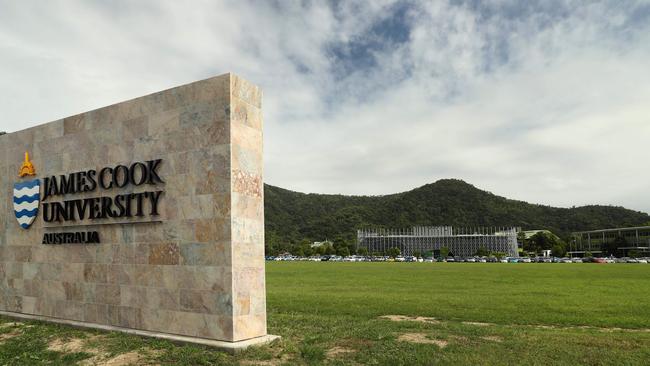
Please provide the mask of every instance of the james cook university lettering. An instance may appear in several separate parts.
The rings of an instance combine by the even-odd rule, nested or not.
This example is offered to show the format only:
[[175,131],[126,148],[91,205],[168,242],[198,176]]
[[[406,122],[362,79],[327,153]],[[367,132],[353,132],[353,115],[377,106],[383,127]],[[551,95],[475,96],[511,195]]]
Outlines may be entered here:
[[114,167],[105,167],[98,172],[94,170],[89,170],[63,175],[47,177],[43,179],[43,221],[48,222],[60,222],[90,219],[142,217],[146,215],[155,216],[159,214],[158,209],[159,201],[163,190],[153,190],[135,193],[126,193],[113,196],[105,196],[67,200],[56,202],[45,202],[51,197],[62,195],[76,194],[95,191],[98,187],[104,190],[119,188],[135,187],[145,185],[155,186],[164,182],[158,174],[158,170],[162,159],[134,163],[129,166],[123,165],[118,165]]

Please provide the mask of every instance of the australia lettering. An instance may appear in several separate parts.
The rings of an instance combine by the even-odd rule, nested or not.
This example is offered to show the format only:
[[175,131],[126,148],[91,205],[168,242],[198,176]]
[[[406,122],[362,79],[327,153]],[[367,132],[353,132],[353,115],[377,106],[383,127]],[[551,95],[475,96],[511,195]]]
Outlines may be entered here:
[[45,233],[43,236],[42,244],[100,244],[99,233],[96,231],[90,231],[88,232],[76,232],[54,233]]

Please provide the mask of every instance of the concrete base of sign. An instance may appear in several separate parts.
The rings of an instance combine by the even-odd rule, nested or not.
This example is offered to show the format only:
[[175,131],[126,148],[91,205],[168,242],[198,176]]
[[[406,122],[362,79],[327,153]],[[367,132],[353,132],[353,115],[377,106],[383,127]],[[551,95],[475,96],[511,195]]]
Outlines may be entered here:
[[190,344],[197,344],[212,347],[219,350],[234,354],[244,350],[252,346],[256,346],[268,344],[276,340],[280,339],[280,336],[272,335],[267,335],[250,339],[234,342],[221,341],[202,338],[155,332],[142,330],[118,327],[114,326],[75,321],[42,316],[32,315],[12,312],[0,311],[0,315],[23,320],[30,320],[50,322],[81,328],[97,329],[107,331],[117,331],[129,334],[167,340],[175,343]]

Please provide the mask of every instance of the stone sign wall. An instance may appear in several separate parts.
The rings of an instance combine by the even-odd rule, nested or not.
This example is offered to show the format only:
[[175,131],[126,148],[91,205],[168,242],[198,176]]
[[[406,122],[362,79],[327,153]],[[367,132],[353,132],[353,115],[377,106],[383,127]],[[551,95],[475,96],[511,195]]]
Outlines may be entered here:
[[[255,86],[232,74],[226,74],[16,132],[0,136],[0,313],[110,329],[141,330],[145,334],[165,337],[172,335],[226,342],[269,340],[266,332],[261,91]],[[30,166],[36,175],[28,175]]]

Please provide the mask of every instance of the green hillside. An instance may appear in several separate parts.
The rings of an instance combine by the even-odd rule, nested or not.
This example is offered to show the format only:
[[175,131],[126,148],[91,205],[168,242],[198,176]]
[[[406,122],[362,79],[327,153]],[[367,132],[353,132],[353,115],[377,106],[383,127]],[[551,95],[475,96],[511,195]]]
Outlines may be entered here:
[[354,241],[358,227],[379,227],[404,228],[416,225],[494,226],[519,226],[523,229],[548,229],[563,237],[572,231],[637,225],[649,222],[650,216],[645,213],[612,206],[587,206],[567,209],[533,204],[504,198],[479,189],[461,180],[445,179],[403,193],[381,196],[350,196],[300,193],[269,185],[265,185],[265,211],[267,244],[274,246],[305,241],[335,240]]

